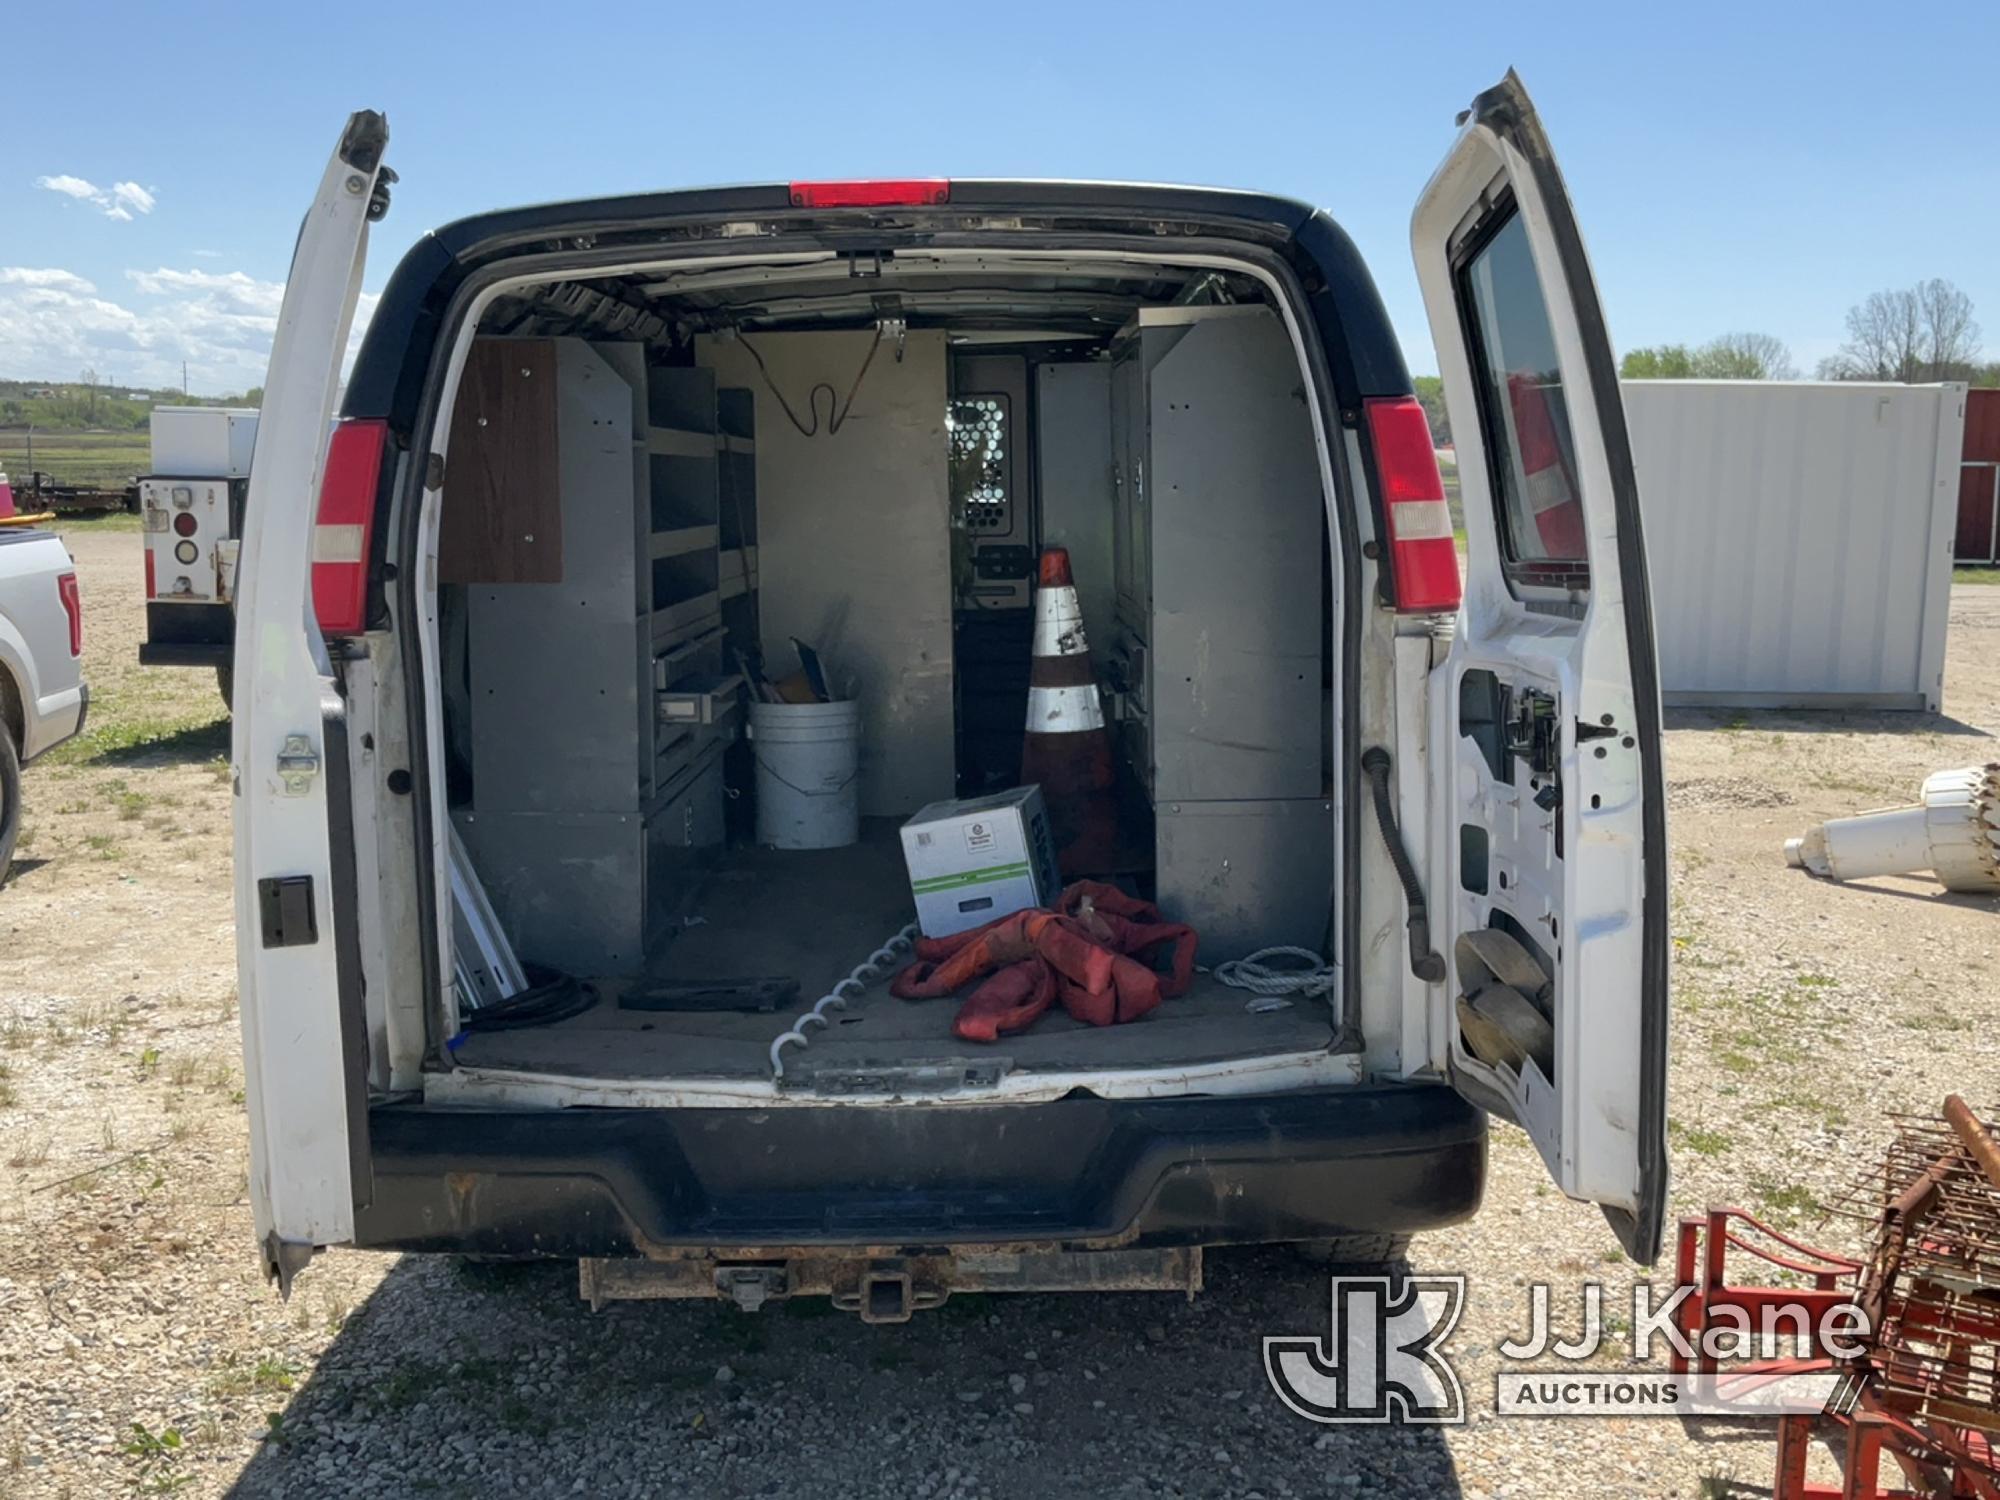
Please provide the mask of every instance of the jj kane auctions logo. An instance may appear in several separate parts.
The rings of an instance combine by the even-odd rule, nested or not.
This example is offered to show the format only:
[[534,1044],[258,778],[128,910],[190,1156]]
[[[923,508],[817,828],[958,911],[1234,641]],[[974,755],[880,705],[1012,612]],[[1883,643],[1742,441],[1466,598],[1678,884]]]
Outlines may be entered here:
[[[1265,1372],[1273,1390],[1290,1410],[1316,1423],[1462,1424],[1468,1415],[1465,1390],[1446,1347],[1466,1305],[1467,1280],[1464,1276],[1331,1277],[1329,1325],[1326,1334],[1269,1336],[1263,1342]],[[1594,1362],[1607,1346],[1604,1287],[1591,1283],[1582,1288],[1581,1330],[1573,1340],[1556,1336],[1548,1285],[1531,1285],[1527,1332],[1496,1345],[1503,1367],[1496,1377],[1495,1409],[1500,1415],[1775,1414],[1821,1411],[1840,1376],[1823,1368],[1807,1374],[1729,1373],[1678,1374],[1655,1369],[1611,1369]],[[1643,1281],[1632,1288],[1629,1340],[1633,1358],[1646,1362],[1662,1344],[1682,1367],[1760,1359],[1813,1350],[1839,1363],[1859,1357],[1869,1325],[1864,1311],[1849,1302],[1767,1306],[1756,1321],[1740,1306],[1710,1307],[1699,1339],[1681,1325],[1691,1288],[1681,1287],[1662,1301]],[[1533,1364],[1553,1357],[1555,1366]]]

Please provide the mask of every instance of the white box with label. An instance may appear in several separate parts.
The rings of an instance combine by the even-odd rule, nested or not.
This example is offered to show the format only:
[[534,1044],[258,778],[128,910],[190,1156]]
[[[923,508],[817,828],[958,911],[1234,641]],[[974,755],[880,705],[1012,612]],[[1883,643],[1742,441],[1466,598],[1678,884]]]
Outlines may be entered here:
[[939,801],[919,810],[902,826],[901,837],[920,928],[926,937],[939,938],[977,927],[1014,911],[1051,904],[1061,891],[1054,845],[1039,787],[1033,785],[973,799]]

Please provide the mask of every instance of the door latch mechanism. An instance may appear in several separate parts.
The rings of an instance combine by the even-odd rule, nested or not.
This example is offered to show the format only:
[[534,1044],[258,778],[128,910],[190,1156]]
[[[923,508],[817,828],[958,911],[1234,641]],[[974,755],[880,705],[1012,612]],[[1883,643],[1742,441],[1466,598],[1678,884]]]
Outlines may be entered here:
[[301,734],[286,735],[276,762],[279,777],[284,796],[301,797],[310,794],[312,781],[320,769],[320,758],[309,736]]

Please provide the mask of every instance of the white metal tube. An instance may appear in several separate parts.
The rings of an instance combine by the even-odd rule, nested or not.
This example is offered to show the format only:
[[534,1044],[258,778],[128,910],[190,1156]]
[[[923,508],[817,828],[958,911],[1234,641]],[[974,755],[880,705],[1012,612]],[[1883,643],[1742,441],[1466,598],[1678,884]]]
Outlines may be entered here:
[[1833,878],[1845,881],[1930,868],[1931,859],[1925,807],[1916,805],[1828,821],[1820,827],[1826,870]]
[[2000,890],[2000,763],[1937,771],[1923,781],[1920,804],[1828,821],[1784,845],[1789,864],[1842,881],[1929,869],[1948,890],[1983,893]]

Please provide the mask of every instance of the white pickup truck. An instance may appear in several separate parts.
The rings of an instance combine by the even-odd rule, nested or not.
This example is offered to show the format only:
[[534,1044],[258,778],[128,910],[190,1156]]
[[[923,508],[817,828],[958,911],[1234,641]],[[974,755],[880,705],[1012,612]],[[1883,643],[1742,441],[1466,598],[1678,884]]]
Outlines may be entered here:
[[82,614],[78,582],[72,558],[60,538],[48,530],[0,528],[0,882],[6,876],[21,823],[21,767],[82,730],[89,694],[82,675]]

